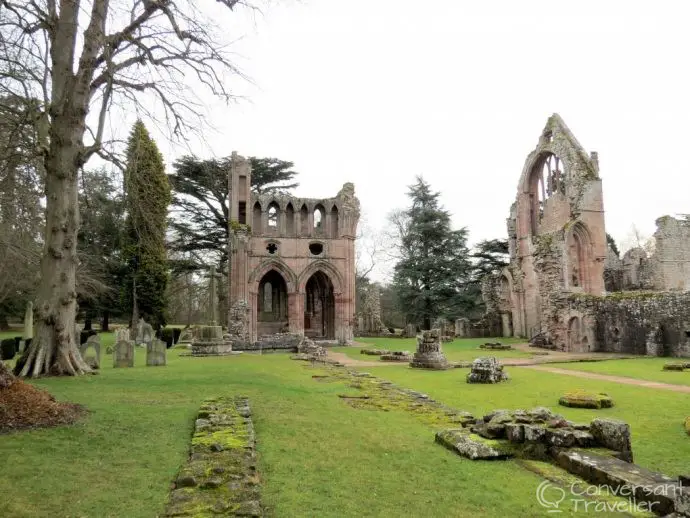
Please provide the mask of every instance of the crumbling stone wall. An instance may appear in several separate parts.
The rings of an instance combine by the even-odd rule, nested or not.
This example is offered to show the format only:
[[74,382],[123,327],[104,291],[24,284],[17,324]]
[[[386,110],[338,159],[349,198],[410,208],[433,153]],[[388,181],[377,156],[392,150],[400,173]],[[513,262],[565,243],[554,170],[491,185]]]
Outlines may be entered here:
[[[536,147],[527,157],[519,184],[516,202],[511,205],[507,226],[510,257],[510,264],[501,274],[487,278],[481,289],[487,311],[483,321],[490,327],[500,321],[501,333],[525,337],[542,346],[569,351],[607,351],[670,356],[687,355],[690,336],[690,294],[683,293],[690,290],[690,219],[680,219],[663,216],[656,221],[655,249],[651,256],[643,248],[632,248],[620,259],[607,245],[605,232],[602,188],[597,152],[587,154],[559,116],[555,114],[549,118]],[[619,290],[643,290],[631,293]]]
[[358,336],[364,336],[371,335],[375,336],[384,335],[389,335],[390,333],[382,320],[381,315],[380,292],[378,286],[372,284],[363,288],[364,292],[362,307],[357,319],[360,325],[358,325]]
[[657,229],[653,237],[653,249],[650,253],[642,247],[633,247],[626,252],[618,263],[607,258],[606,273],[610,278],[619,278],[621,283],[607,283],[607,291],[653,290],[660,291],[690,291],[690,221],[686,219],[679,219],[668,216],[662,216],[656,220]]
[[621,258],[619,258],[613,250],[610,245],[607,248],[607,253],[604,265],[604,278],[605,288],[607,292],[620,291],[623,289],[623,264]]
[[690,357],[690,292],[661,292],[639,291],[614,293],[604,296],[572,295],[568,301],[568,310],[563,312],[565,316],[579,314],[593,321],[593,351],[660,356]]
[[669,216],[663,216],[656,220],[657,229],[654,235],[655,243],[655,251],[652,258],[657,262],[658,272],[655,276],[655,284],[657,289],[675,290],[684,291],[690,290],[690,221],[673,218]]
[[502,274],[510,288],[510,296],[487,309],[500,313],[504,335],[509,326],[505,323],[509,318],[513,335],[530,338],[543,334],[547,343],[559,344],[564,349],[569,321],[561,313],[567,306],[567,298],[570,293],[604,294],[604,264],[607,254],[604,220],[602,186],[599,171],[598,155],[593,151],[589,156],[559,116],[554,114],[548,119],[536,148],[527,157],[519,184],[516,202],[512,205],[507,223],[510,255],[510,265]]
[[251,165],[249,161],[233,152],[229,177],[230,205],[229,209],[230,253],[229,305],[245,300],[249,307],[248,327],[249,343],[255,343],[264,334],[286,332],[345,343],[352,342],[355,322],[355,238],[361,208],[352,183],[345,183],[335,197],[317,199],[296,197],[280,193],[252,193],[251,188]]

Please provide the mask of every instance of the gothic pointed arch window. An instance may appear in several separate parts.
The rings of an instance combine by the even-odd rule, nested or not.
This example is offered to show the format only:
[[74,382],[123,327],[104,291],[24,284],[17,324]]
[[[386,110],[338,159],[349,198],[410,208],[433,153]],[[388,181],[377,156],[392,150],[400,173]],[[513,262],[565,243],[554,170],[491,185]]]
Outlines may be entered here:
[[565,195],[565,173],[563,164],[559,157],[551,153],[544,153],[535,164],[531,172],[529,188],[530,188],[531,210],[531,226],[532,234],[535,235],[539,232],[539,226],[544,215],[544,210],[548,199],[557,193]]
[[313,214],[313,225],[315,230],[319,231],[323,230],[325,223],[325,211],[324,207],[319,203],[314,209]]
[[276,202],[272,202],[268,207],[268,225],[269,229],[278,229],[278,220],[279,208]]
[[590,263],[593,261],[591,249],[591,240],[589,232],[586,226],[582,223],[578,222],[573,227],[569,235],[567,242],[568,247],[566,276],[566,285],[573,289],[581,290],[587,292],[591,289],[589,281],[589,272],[591,267]]

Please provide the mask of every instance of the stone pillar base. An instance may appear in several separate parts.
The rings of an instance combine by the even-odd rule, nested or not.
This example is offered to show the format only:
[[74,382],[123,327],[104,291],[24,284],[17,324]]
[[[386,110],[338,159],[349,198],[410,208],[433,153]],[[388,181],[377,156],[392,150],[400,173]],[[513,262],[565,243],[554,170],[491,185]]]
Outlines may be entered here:
[[444,354],[440,352],[428,353],[420,353],[418,352],[414,354],[412,362],[410,362],[410,366],[414,368],[423,368],[437,370],[445,370],[453,367],[449,364]]
[[232,349],[232,342],[196,342],[192,344],[192,349],[191,356],[222,356],[235,354]]

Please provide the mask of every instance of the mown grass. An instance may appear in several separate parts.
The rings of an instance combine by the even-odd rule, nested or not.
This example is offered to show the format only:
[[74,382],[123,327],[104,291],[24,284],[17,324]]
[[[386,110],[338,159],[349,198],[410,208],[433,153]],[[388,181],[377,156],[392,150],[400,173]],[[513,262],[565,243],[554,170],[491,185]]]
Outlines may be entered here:
[[[690,441],[683,429],[683,420],[690,412],[690,399],[687,394],[572,377],[517,367],[506,367],[511,378],[509,382],[493,385],[466,384],[465,377],[470,369],[454,369],[446,371],[428,371],[401,366],[393,366],[384,370],[376,370],[375,374],[427,394],[454,407],[480,415],[497,408],[506,409],[530,408],[536,406],[545,406],[573,421],[588,423],[594,417],[609,417],[623,420],[631,425],[635,462],[650,469],[664,472],[670,475],[687,473],[690,462]],[[578,389],[608,393],[614,400],[614,408],[598,410],[569,408],[558,406],[558,399],[565,392]],[[610,362],[600,362],[603,367]]]
[[[74,426],[0,435],[0,455],[3,459],[3,475],[0,479],[0,516],[25,517],[150,517],[162,512],[171,481],[186,458],[195,414],[204,398],[224,394],[249,396],[257,435],[264,501],[272,517],[408,516],[544,516],[544,510],[536,504],[535,491],[542,479],[513,462],[475,462],[460,458],[434,443],[432,430],[407,413],[353,409],[336,396],[347,389],[341,384],[320,383],[310,378],[316,371],[284,354],[255,355],[251,354],[220,358],[183,358],[178,350],[169,351],[167,367],[146,367],[143,349],[137,347],[135,369],[113,369],[109,356],[103,355],[101,374],[75,378],[47,378],[34,382],[60,399],[86,404],[91,413]],[[690,444],[676,418],[681,408],[688,409],[686,396],[654,390],[595,383],[590,388],[610,392],[619,406],[611,410],[593,411],[557,408],[559,412],[584,422],[596,414],[626,418],[633,426],[635,452],[640,463],[674,473],[690,459]],[[396,366],[376,372],[381,376],[428,393],[447,404],[479,414],[490,409],[553,405],[562,391],[583,386],[580,379],[512,368],[513,380],[507,384],[492,386],[466,385],[463,369],[441,372],[427,372]],[[100,343],[107,345],[113,335],[103,334]]]
[[643,380],[690,386],[690,369],[682,372],[676,371],[666,371],[662,369],[664,364],[684,361],[690,363],[690,359],[672,358],[634,358],[636,359],[617,360],[602,362],[584,362],[560,364],[552,364],[551,366],[565,369],[619,376],[629,377]]
[[137,348],[135,369],[112,369],[106,360],[98,376],[39,380],[36,384],[51,391],[57,398],[85,404],[92,413],[74,426],[0,435],[0,455],[4,459],[0,490],[0,515],[16,517],[67,516],[110,517],[151,517],[162,511],[170,483],[186,457],[194,418],[202,399],[219,394],[248,394],[253,408],[264,487],[264,500],[273,516],[452,516],[540,515],[534,510],[534,491],[541,479],[512,463],[475,463],[463,460],[434,444],[432,431],[407,414],[355,410],[335,396],[345,388],[341,385],[319,383],[311,379],[312,370],[282,354],[250,355],[211,359],[181,358],[177,350],[170,353],[168,367],[146,368],[142,351]]
[[[531,353],[516,350],[500,351],[492,351],[480,349],[480,345],[487,342],[500,342],[506,344],[524,343],[523,339],[507,338],[474,338],[470,339],[457,339],[452,342],[442,344],[443,351],[449,361],[470,361],[478,357],[490,355],[499,358],[528,358],[533,357]],[[346,347],[334,347],[333,351],[342,352],[354,359],[370,361],[377,361],[377,357],[361,355],[360,350],[364,348],[375,348],[393,350],[406,350],[412,352],[416,351],[416,339],[412,338],[361,337],[356,339],[358,344],[364,344],[364,346]]]

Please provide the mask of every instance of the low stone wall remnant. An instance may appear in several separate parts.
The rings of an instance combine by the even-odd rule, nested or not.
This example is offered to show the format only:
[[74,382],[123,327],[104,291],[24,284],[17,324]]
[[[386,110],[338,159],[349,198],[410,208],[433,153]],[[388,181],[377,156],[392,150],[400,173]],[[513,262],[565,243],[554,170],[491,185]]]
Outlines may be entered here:
[[262,517],[263,513],[260,501],[260,479],[257,469],[257,459],[255,445],[255,434],[248,399],[244,396],[211,398],[203,403],[197,415],[189,459],[179,472],[173,486],[164,515],[166,517],[226,516],[245,516]]

